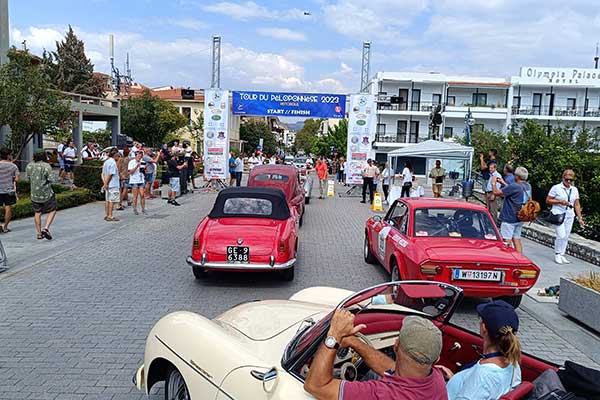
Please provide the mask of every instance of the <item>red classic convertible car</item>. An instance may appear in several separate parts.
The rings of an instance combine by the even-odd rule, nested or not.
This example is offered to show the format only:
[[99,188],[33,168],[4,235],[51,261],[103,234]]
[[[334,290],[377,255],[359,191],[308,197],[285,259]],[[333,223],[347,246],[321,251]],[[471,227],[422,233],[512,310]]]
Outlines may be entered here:
[[380,262],[391,275],[391,280],[432,280],[450,283],[463,289],[466,297],[499,297],[517,308],[523,296],[537,281],[540,270],[532,261],[512,248],[505,246],[487,210],[481,206],[456,200],[413,198],[403,198],[397,200],[390,208],[384,218],[375,216],[367,220],[365,228],[364,251],[365,262],[372,263]]
[[278,189],[266,188],[236,187],[222,190],[218,195],[212,210],[200,223],[196,229],[193,240],[192,253],[187,259],[187,263],[192,266],[194,276],[198,279],[203,279],[210,270],[228,271],[278,271],[284,280],[292,280],[294,276],[294,267],[298,247],[297,220],[295,212],[291,212],[283,192]]
[[296,210],[299,220],[300,227],[303,223],[305,194],[301,184],[299,174],[296,168],[290,165],[264,165],[253,168],[250,172],[247,185],[250,187],[266,187],[279,189],[283,191],[290,207]]

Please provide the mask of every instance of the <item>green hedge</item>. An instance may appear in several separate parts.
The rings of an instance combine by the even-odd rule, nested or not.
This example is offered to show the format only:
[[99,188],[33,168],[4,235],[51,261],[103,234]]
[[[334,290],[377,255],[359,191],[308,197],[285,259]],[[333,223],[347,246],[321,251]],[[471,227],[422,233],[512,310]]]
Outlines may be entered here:
[[[23,195],[28,195],[30,192],[30,182],[27,180],[21,180],[17,182],[17,193]],[[61,193],[70,191],[70,188],[68,186],[57,184],[52,184],[51,186],[55,194],[56,193]]]
[[[57,205],[59,210],[74,207],[91,202],[96,200],[89,190],[85,189],[75,189],[77,190],[56,193]],[[21,197],[13,207],[12,205],[12,219],[16,219],[30,217],[34,215],[30,197]],[[4,208],[0,208],[0,218],[4,219]]]
[[103,163],[100,161],[93,160],[95,161],[86,161],[82,164],[74,167],[73,171],[74,177],[74,186],[81,188],[86,188],[93,194],[96,199],[103,199],[104,197],[101,192],[102,184],[101,176]]

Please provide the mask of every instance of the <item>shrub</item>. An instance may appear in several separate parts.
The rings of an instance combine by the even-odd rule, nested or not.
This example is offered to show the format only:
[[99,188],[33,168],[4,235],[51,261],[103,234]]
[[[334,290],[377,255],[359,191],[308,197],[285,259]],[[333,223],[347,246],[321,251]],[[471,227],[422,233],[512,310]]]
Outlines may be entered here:
[[[95,199],[89,190],[85,189],[78,189],[76,190],[56,193],[57,205],[59,210],[74,207],[94,201]],[[31,203],[31,199],[28,197],[21,197],[12,208],[12,218],[15,219],[30,217],[34,215],[33,209]],[[4,219],[4,208],[0,208],[0,217]]]
[[[26,195],[30,194],[30,182],[27,180],[21,180],[17,182],[17,193],[21,195]],[[55,194],[56,193],[61,193],[65,192],[70,191],[70,188],[64,185],[56,184],[52,184],[51,186]]]
[[101,193],[102,183],[101,175],[102,171],[102,161],[92,160],[94,161],[86,161],[82,164],[74,167],[73,173],[74,175],[74,184],[75,186],[88,189],[97,199],[101,199],[104,197]]
[[577,276],[571,279],[575,282],[585,287],[589,288],[598,292],[600,292],[600,274],[592,271],[588,271]]

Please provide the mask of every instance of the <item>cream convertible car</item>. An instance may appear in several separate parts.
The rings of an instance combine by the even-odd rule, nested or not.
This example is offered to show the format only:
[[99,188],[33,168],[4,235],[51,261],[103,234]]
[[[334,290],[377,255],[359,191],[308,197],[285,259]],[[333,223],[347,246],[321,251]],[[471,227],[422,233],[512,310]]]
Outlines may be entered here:
[[[482,342],[479,336],[450,324],[449,320],[462,297],[462,290],[449,284],[429,281],[404,281],[381,284],[355,293],[346,290],[320,287],[303,289],[288,300],[255,301],[237,306],[212,320],[190,312],[177,312],[163,317],[152,329],[147,339],[144,363],[135,374],[134,382],[138,388],[148,393],[157,382],[165,381],[165,398],[169,400],[240,399],[313,399],[302,387],[317,348],[326,335],[334,308],[345,308],[356,314],[355,323],[363,323],[367,326],[358,336],[365,342],[393,357],[393,346],[405,315],[420,315],[431,319],[443,331],[443,348],[440,363],[455,371],[459,367],[479,358]],[[344,380],[362,380],[370,370],[359,355],[350,348],[340,348],[335,359],[334,375]],[[552,365],[529,356],[524,356],[522,366],[523,381],[530,381]],[[530,382],[525,382],[515,390],[526,390]]]

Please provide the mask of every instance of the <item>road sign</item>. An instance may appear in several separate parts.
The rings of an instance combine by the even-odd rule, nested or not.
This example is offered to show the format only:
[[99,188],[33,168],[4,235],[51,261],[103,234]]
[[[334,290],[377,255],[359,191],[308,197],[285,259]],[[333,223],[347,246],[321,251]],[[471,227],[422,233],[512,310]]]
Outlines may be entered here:
[[374,194],[374,198],[372,206],[372,210],[375,211],[383,211],[382,198],[381,194],[379,192],[375,192]]
[[335,195],[334,190],[334,184],[335,184],[334,180],[328,180],[327,192],[327,196],[330,197],[334,197]]

